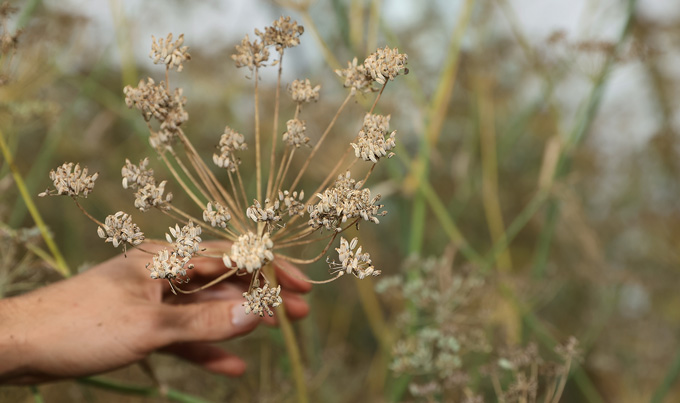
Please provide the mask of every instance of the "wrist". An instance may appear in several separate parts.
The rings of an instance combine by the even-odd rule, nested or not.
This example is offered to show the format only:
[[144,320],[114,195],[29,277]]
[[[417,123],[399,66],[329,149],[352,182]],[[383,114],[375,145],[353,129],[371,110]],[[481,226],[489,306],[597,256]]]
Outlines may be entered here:
[[0,322],[2,325],[0,332],[0,383],[22,383],[26,381],[27,376],[30,372],[28,362],[29,361],[27,345],[27,329],[22,324],[25,314],[21,308],[24,297],[14,297],[8,298],[0,299]]

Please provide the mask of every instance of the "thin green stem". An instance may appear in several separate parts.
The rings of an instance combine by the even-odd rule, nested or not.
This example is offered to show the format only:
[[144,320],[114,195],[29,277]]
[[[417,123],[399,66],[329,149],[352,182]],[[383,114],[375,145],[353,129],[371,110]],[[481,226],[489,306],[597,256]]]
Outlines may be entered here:
[[658,388],[655,391],[651,399],[651,403],[662,403],[667,395],[670,391],[674,384],[676,384],[680,375],[680,350],[675,354],[677,354],[667,371],[665,376]]
[[[287,355],[290,360],[296,390],[299,403],[308,403],[309,399],[306,380],[304,374],[304,369],[296,335],[291,322],[286,315],[285,302],[276,308],[276,315],[284,340],[287,352]],[[263,269],[267,272],[267,277],[272,284],[272,287],[276,287],[278,284],[273,266],[270,264]]]
[[70,277],[70,271],[66,262],[56,245],[47,227],[29,194],[18,168],[14,163],[13,158],[6,143],[3,132],[0,129],[0,148],[5,159],[10,168],[16,185],[27,207],[29,212],[40,232],[57,265],[58,272],[65,277]]
[[138,395],[139,396],[165,398],[174,401],[184,403],[209,403],[208,401],[198,397],[183,393],[171,388],[160,390],[154,387],[147,387],[128,384],[99,377],[91,377],[87,378],[80,378],[76,381],[81,384],[98,388],[110,390],[120,394]]
[[35,403],[44,403],[44,400],[37,386],[33,385],[29,387]]

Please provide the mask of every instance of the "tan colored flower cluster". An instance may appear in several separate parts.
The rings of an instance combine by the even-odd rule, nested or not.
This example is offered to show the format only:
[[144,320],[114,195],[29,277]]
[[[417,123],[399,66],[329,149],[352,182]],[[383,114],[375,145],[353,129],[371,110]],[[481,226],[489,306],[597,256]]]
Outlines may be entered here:
[[150,270],[150,277],[154,279],[158,279],[177,280],[181,281],[182,277],[186,276],[186,271],[193,268],[193,265],[188,264],[188,259],[181,258],[174,252],[169,252],[166,248],[153,256],[153,261],[145,266]]
[[264,206],[257,200],[254,200],[254,204],[248,207],[246,213],[247,217],[256,222],[262,222],[266,223],[268,232],[271,233],[275,228],[276,223],[282,220],[282,218],[286,213],[291,217],[297,215],[301,216],[304,215],[304,192],[299,192],[295,191],[291,193],[287,190],[282,191],[278,191],[278,199],[274,199],[273,202],[269,199],[265,199]]
[[141,111],[146,121],[148,121],[152,118],[163,121],[167,115],[171,104],[171,97],[169,91],[167,90],[165,82],[161,81],[157,86],[153,79],[149,77],[146,82],[144,80],[140,80],[137,87],[133,87],[129,85],[124,88],[125,99],[126,105],[130,108],[134,107]]
[[296,119],[291,119],[286,122],[287,127],[287,131],[283,134],[282,138],[284,142],[289,145],[297,148],[303,145],[309,146],[310,139],[305,135],[306,131],[306,126],[304,120]]
[[351,93],[353,96],[357,92],[368,92],[372,90],[371,84],[373,83],[372,77],[366,70],[363,64],[359,64],[356,57],[350,62],[348,62],[348,68],[335,70],[336,74],[344,79],[344,87],[351,88]]
[[219,167],[227,169],[232,172],[236,171],[237,167],[241,162],[239,158],[235,156],[234,151],[241,151],[247,149],[247,144],[243,141],[245,140],[244,136],[228,126],[226,126],[219,142],[220,154],[213,154],[213,162]]
[[236,49],[237,53],[232,55],[232,58],[235,62],[237,68],[247,67],[252,71],[258,68],[265,66],[269,58],[269,51],[264,43],[259,40],[250,41],[248,35],[246,35],[238,46],[236,44]]
[[152,78],[148,78],[147,81],[141,80],[136,88],[131,86],[126,86],[124,89],[126,105],[130,108],[134,107],[139,110],[146,121],[150,121],[153,118],[159,122],[160,130],[151,132],[150,142],[153,147],[157,149],[162,149],[171,146],[178,132],[180,125],[188,120],[188,114],[185,110],[186,99],[183,95],[182,89],[177,89],[172,93],[168,90],[164,81],[162,81],[157,85]]
[[174,196],[169,191],[164,197],[165,186],[168,181],[162,181],[159,185],[155,185],[155,183],[149,183],[144,186],[139,188],[135,194],[135,201],[134,203],[135,207],[144,212],[149,210],[150,208],[155,207],[164,210],[170,210],[169,204]]
[[341,243],[339,248],[335,248],[339,256],[340,263],[330,262],[329,265],[332,273],[337,273],[338,275],[349,274],[354,274],[357,278],[362,279],[368,276],[377,276],[381,274],[380,270],[376,270],[372,264],[369,253],[362,253],[362,247],[360,246],[354,251],[358,244],[358,238],[354,238],[349,242],[343,237],[341,237]]
[[265,312],[271,317],[273,314],[272,308],[279,306],[282,302],[282,298],[280,296],[281,287],[271,288],[267,287],[270,285],[266,284],[262,287],[253,288],[250,292],[244,292],[243,295],[246,300],[242,305],[245,306],[246,315],[251,312],[262,317],[264,316]]
[[175,67],[179,73],[183,70],[183,62],[192,58],[187,51],[189,46],[182,46],[184,42],[184,34],[180,34],[177,40],[173,43],[173,36],[170,32],[165,39],[161,38],[157,42],[156,38],[152,35],[152,49],[149,54],[149,57],[153,60],[154,64],[165,64],[168,69],[175,69]]
[[341,225],[349,220],[360,219],[378,224],[379,220],[375,215],[385,215],[386,211],[378,212],[384,205],[376,204],[380,199],[380,195],[371,198],[370,189],[361,189],[362,183],[351,179],[349,171],[343,175],[339,175],[333,187],[325,190],[323,194],[315,195],[320,199],[318,203],[308,208],[309,218],[308,225],[313,229],[324,227],[329,230],[342,231]]
[[80,164],[65,163],[55,170],[50,171],[49,176],[53,183],[55,190],[47,190],[39,194],[40,197],[51,195],[65,195],[74,197],[79,196],[86,197],[93,189],[95,181],[98,177],[98,172],[88,176],[88,167],[81,169]]
[[246,234],[239,236],[238,240],[232,244],[230,255],[224,254],[222,259],[227,268],[232,267],[232,263],[235,263],[238,269],[244,269],[249,273],[259,269],[269,262],[273,260],[274,256],[272,251],[273,243],[268,233],[260,236],[248,231]]
[[282,209],[282,213],[288,212],[289,216],[293,216],[297,215],[302,216],[304,213],[304,191],[301,191],[298,195],[298,191],[294,191],[291,193],[287,190],[278,192],[279,201],[285,206],[285,209]]
[[256,222],[263,222],[267,224],[268,231],[271,232],[276,222],[281,220],[279,213],[280,202],[276,199],[272,205],[271,200],[267,199],[265,201],[265,207],[263,207],[258,200],[254,200],[254,204],[248,207],[246,213],[247,217]]
[[316,85],[313,88],[309,79],[305,79],[304,81],[295,79],[289,86],[288,91],[294,102],[299,103],[307,103],[319,100],[319,94],[321,85]]
[[263,33],[256,29],[255,31],[257,35],[261,37],[263,43],[267,46],[274,45],[277,52],[282,53],[284,48],[291,48],[300,44],[300,36],[304,31],[304,27],[300,25],[295,21],[291,21],[291,16],[281,17],[277,20],[275,20],[271,26],[265,27],[265,32]]
[[[365,161],[371,161],[375,163],[390,150],[396,146],[395,137],[396,131],[392,131],[388,136],[390,116],[366,113],[362,129],[359,131],[357,143],[350,143],[354,149],[356,157],[361,158]],[[389,158],[394,153],[390,153]]]
[[408,74],[408,69],[404,66],[406,65],[408,56],[405,54],[400,54],[397,48],[391,49],[387,46],[383,49],[379,49],[368,57],[364,62],[364,66],[366,70],[376,82],[384,85],[387,80],[393,80],[403,69],[405,74]]
[[211,227],[217,227],[226,228],[228,220],[231,220],[231,216],[227,208],[218,202],[209,202],[203,212],[203,219],[206,223],[210,223]]
[[166,240],[173,245],[175,255],[187,260],[194,256],[199,252],[201,239],[200,237],[202,230],[200,226],[195,226],[190,220],[189,223],[181,228],[176,223],[175,228],[169,226],[170,234],[166,234]]
[[138,226],[132,222],[131,216],[121,211],[107,217],[104,225],[97,228],[97,232],[100,238],[105,239],[105,242],[111,242],[116,249],[121,244],[127,243],[133,246],[140,245],[144,239],[144,235],[140,230]]
[[[150,56],[156,64],[165,64],[165,79],[157,82],[150,77],[124,89],[126,105],[140,111],[150,132],[149,141],[181,188],[202,214],[202,220],[180,205],[170,205],[174,195],[165,189],[167,181],[157,183],[147,157],[136,164],[127,159],[121,170],[123,188],[134,189],[134,207],[144,212],[154,208],[177,221],[165,236],[170,247],[157,253],[147,267],[152,278],[169,280],[174,291],[183,291],[171,283],[182,283],[192,257],[222,258],[226,272],[210,286],[234,274],[252,276],[244,304],[248,312],[273,314],[271,309],[281,303],[280,288],[270,288],[271,273],[264,267],[274,259],[274,253],[315,242],[326,242],[321,252],[306,258],[277,255],[295,264],[310,264],[319,260],[331,249],[339,234],[362,220],[379,223],[378,217],[387,214],[364,184],[374,170],[372,166],[359,183],[351,178],[349,171],[357,161],[346,151],[329,172],[320,173],[325,179],[319,189],[326,189],[306,200],[304,191],[292,191],[304,182],[304,173],[317,167],[309,163],[323,154],[322,144],[334,128],[356,91],[373,91],[376,82],[383,84],[353,146],[358,157],[375,162],[395,147],[395,132],[389,133],[389,116],[371,114],[382,94],[386,83],[405,69],[406,56],[388,48],[380,49],[360,65],[355,58],[346,70],[338,71],[350,91],[335,113],[302,164],[294,161],[299,147],[311,141],[306,135],[306,121],[300,118],[303,109],[320,98],[321,85],[314,85],[307,79],[294,80],[287,88],[295,108],[293,117],[282,117],[291,109],[281,106],[283,89],[281,64],[285,49],[298,45],[304,29],[289,17],[281,17],[262,31],[256,30],[252,41],[247,34],[236,47],[236,53],[232,57],[237,67],[247,67],[256,79],[254,87],[254,123],[249,131],[254,137],[254,183],[244,184],[239,152],[248,149],[244,135],[226,126],[213,155],[213,163],[227,171],[213,172],[193,145],[181,126],[188,118],[182,89],[170,86],[170,70],[182,71],[184,62],[191,59],[182,34],[174,41],[172,34],[160,39],[153,38]],[[145,239],[129,215],[121,212],[108,216],[104,225],[78,205],[90,219],[98,224],[98,235],[110,243],[137,246]],[[52,193],[76,196],[89,194],[98,175],[87,176],[87,170],[69,163],[50,173],[56,188]],[[360,278],[380,273],[371,265],[370,256],[358,248],[356,239],[349,242],[343,238],[338,249],[341,259],[331,267],[340,275],[350,273]],[[272,113],[261,111],[263,94],[259,85],[259,68],[279,65]],[[232,243],[230,249],[201,248],[202,230]],[[270,136],[263,133],[263,125],[273,122]],[[278,60],[269,61],[274,48],[279,54]],[[281,126],[285,120],[287,128],[280,138]],[[333,232],[327,236],[322,235],[325,229]],[[270,141],[271,147],[263,146],[263,141]]]
[[139,187],[143,187],[150,183],[155,184],[154,174],[152,169],[147,169],[149,162],[148,157],[140,161],[139,165],[132,164],[128,158],[121,170],[122,180],[122,185],[124,189],[129,189],[127,188],[135,189]]

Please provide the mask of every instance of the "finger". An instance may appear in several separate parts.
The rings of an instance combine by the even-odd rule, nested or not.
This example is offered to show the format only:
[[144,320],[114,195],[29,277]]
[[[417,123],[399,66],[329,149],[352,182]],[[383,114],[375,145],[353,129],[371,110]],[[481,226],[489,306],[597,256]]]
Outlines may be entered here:
[[276,271],[277,278],[283,289],[284,288],[293,291],[305,293],[310,291],[312,287],[310,283],[306,281],[309,278],[299,270],[296,266],[285,260],[281,259],[278,259],[273,261]]
[[240,300],[212,300],[198,303],[179,305],[165,305],[163,309],[165,319],[164,324],[171,343],[203,341],[216,341],[229,339],[252,331],[260,321],[258,316],[246,313]]
[[[229,282],[222,282],[211,287],[188,294],[179,293],[177,294],[168,293],[164,298],[164,302],[172,304],[187,304],[210,301],[217,300],[233,300],[242,303],[244,300],[243,294],[246,288],[246,285],[239,285]],[[193,288],[189,285],[181,287],[183,290],[188,291],[198,289],[198,284],[194,284]]]
[[229,376],[240,376],[245,372],[246,364],[242,359],[228,352],[217,346],[203,343],[180,343],[168,347],[162,351],[179,357],[187,361],[191,362],[212,372]]

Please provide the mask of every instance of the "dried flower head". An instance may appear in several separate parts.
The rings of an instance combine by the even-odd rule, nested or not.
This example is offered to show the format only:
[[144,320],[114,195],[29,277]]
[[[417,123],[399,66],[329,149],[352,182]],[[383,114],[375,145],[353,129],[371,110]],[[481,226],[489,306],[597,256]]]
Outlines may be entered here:
[[362,279],[368,276],[377,276],[381,274],[381,271],[374,268],[371,261],[369,253],[362,253],[362,247],[360,246],[354,251],[358,244],[358,238],[354,238],[349,242],[342,236],[340,242],[340,247],[335,249],[338,253],[340,262],[328,262],[332,273],[337,273],[338,275],[347,274],[354,274],[357,278]]
[[368,74],[377,82],[384,85],[387,80],[393,80],[403,69],[405,74],[408,74],[408,69],[404,66],[406,65],[408,56],[405,54],[400,54],[397,48],[391,49],[387,46],[383,49],[379,49],[368,57],[364,62],[364,66]]
[[268,233],[260,236],[249,231],[249,232],[239,237],[237,241],[232,244],[230,255],[224,254],[223,261],[227,267],[232,267],[232,261],[238,269],[244,269],[249,273],[261,268],[268,262],[273,260],[274,256],[272,251],[273,243]]
[[264,208],[258,200],[254,200],[254,204],[248,207],[246,213],[247,217],[256,222],[263,222],[267,224],[267,228],[270,233],[274,229],[275,223],[281,220],[279,213],[280,201],[275,199],[273,203],[268,199],[266,199]]
[[319,94],[321,86],[316,84],[313,88],[308,78],[303,81],[295,79],[289,86],[288,90],[294,102],[301,103],[307,103],[319,100]]
[[130,108],[134,107],[139,110],[146,121],[150,121],[152,118],[159,122],[160,131],[151,131],[150,142],[153,147],[159,150],[171,147],[177,135],[180,125],[188,120],[188,114],[184,108],[186,101],[182,89],[176,89],[171,93],[166,87],[166,83],[162,80],[157,86],[153,79],[148,78],[147,81],[141,80],[137,87],[126,86],[124,89],[126,105]]
[[260,36],[265,46],[274,46],[277,52],[282,53],[284,49],[294,47],[300,44],[300,36],[304,31],[304,27],[300,25],[295,21],[291,21],[291,16],[281,17],[277,20],[275,20],[271,26],[265,28],[265,32],[263,33],[258,30],[255,31],[258,36]]
[[134,203],[135,207],[142,211],[148,211],[151,207],[156,207],[162,210],[169,210],[170,208],[169,204],[174,196],[169,192],[164,197],[165,185],[167,181],[163,181],[158,185],[151,183],[146,184],[144,187],[140,187],[135,194],[135,201]]
[[138,226],[132,222],[131,216],[121,211],[109,216],[108,215],[103,226],[98,227],[97,232],[100,238],[105,239],[105,242],[111,242],[116,249],[120,244],[124,244],[124,249],[126,243],[135,246],[140,245],[144,239],[144,235],[140,230]]
[[350,62],[348,62],[348,68],[335,70],[335,73],[339,76],[344,79],[344,88],[350,88],[353,96],[357,91],[362,92],[368,92],[372,90],[371,84],[373,83],[372,77],[367,71],[363,64],[359,64],[356,57]]
[[[180,186],[202,213],[203,223],[180,205],[170,205],[174,195],[165,191],[166,181],[157,182],[147,157],[135,165],[129,159],[121,169],[123,187],[135,190],[135,208],[145,211],[155,208],[182,221],[169,229],[166,239],[170,247],[154,255],[152,262],[147,265],[152,277],[180,283],[190,267],[189,260],[198,254],[207,257],[222,257],[226,272],[209,286],[234,274],[251,276],[245,304],[247,312],[274,314],[271,309],[281,303],[280,288],[271,288],[269,268],[261,270],[274,259],[275,241],[277,251],[326,240],[322,253],[305,259],[279,255],[292,262],[313,263],[323,258],[338,234],[363,220],[379,223],[378,217],[384,215],[379,195],[375,197],[363,185],[374,170],[369,169],[361,183],[352,179],[348,170],[355,164],[342,157],[331,171],[323,174],[323,191],[306,200],[304,191],[293,191],[304,182],[304,172],[315,167],[310,164],[348,104],[349,97],[342,103],[302,165],[292,163],[300,145],[309,145],[305,121],[300,118],[304,104],[319,100],[321,87],[305,79],[293,81],[287,89],[296,108],[292,118],[282,116],[290,109],[280,106],[283,51],[299,44],[304,29],[289,17],[281,17],[262,31],[255,30],[253,41],[246,34],[232,57],[237,67],[247,67],[256,79],[254,90],[255,107],[254,138],[255,182],[246,186],[240,168],[240,151],[247,149],[244,136],[226,125],[213,157],[213,163],[227,171],[212,172],[181,127],[188,120],[182,88],[171,88],[170,70],[182,71],[183,62],[190,59],[182,34],[174,41],[172,34],[160,39],[153,37],[150,55],[155,64],[165,64],[165,79],[157,82],[150,78],[124,88],[126,106],[138,109],[147,123],[150,135],[149,141]],[[364,63],[351,62],[347,70],[338,71],[352,92],[378,90],[373,83],[391,80],[404,69],[406,57],[386,48],[381,49]],[[357,155],[368,161],[377,161],[394,147],[394,132],[389,134],[389,116],[367,114],[354,146]],[[342,237],[339,248],[340,262],[330,264],[338,276],[351,273],[360,278],[381,273],[372,266],[370,255],[363,252],[356,238],[349,242]],[[115,245],[139,246],[145,237],[123,211],[110,216],[103,225],[87,212],[87,216],[99,224],[98,235]],[[57,189],[54,194],[87,195],[97,175],[89,176],[76,165],[65,164],[50,175]],[[262,136],[263,119],[268,113],[260,113],[259,68],[279,65],[271,136]],[[229,251],[201,249],[202,229],[232,243]],[[282,139],[276,134],[283,120],[288,121]],[[278,60],[268,60],[273,48],[279,53]],[[329,237],[319,233],[326,229],[334,232]],[[373,104],[375,106],[383,93],[384,84]],[[263,139],[271,140],[271,147],[263,146]],[[277,141],[283,141],[288,146],[280,147]],[[265,159],[264,150],[270,151],[269,158]],[[329,180],[337,176],[337,180],[329,186]],[[255,200],[250,207],[247,200]]]
[[122,185],[124,189],[130,188],[133,189],[146,186],[148,184],[155,184],[154,174],[152,169],[147,169],[149,162],[148,157],[140,161],[139,165],[132,164],[129,159],[126,159],[125,165],[121,168],[122,181]]
[[244,136],[228,126],[226,126],[220,139],[218,147],[220,151],[220,154],[213,154],[213,162],[219,167],[227,169],[232,172],[236,171],[237,167],[241,162],[239,158],[235,156],[234,152],[247,149],[247,144],[243,141],[245,140]]
[[193,265],[188,264],[188,259],[183,258],[179,258],[175,252],[169,252],[166,248],[153,256],[153,261],[145,266],[149,269],[151,278],[156,279],[181,280],[182,277],[186,276],[186,271],[193,268]]
[[297,215],[302,216],[304,213],[304,191],[301,191],[298,195],[298,191],[294,191],[291,193],[287,190],[277,192],[278,194],[279,200],[282,204],[282,213],[288,211],[289,216],[293,216]]
[[203,212],[203,219],[206,223],[210,223],[211,227],[217,227],[226,228],[228,220],[231,220],[231,216],[227,208],[218,202],[209,202]]
[[183,62],[191,59],[190,55],[187,51],[189,46],[182,46],[184,42],[184,34],[180,34],[177,40],[173,43],[173,36],[170,32],[165,39],[161,38],[157,41],[153,35],[152,38],[152,49],[149,56],[155,64],[165,64],[168,69],[172,69],[176,68],[179,73],[183,70]]
[[305,136],[306,128],[305,121],[297,119],[291,119],[287,121],[287,131],[283,134],[282,138],[288,145],[293,146],[297,148],[303,145],[309,146],[309,138]]
[[244,292],[243,295],[247,300],[241,305],[245,306],[245,310],[246,314],[253,313],[262,317],[264,316],[265,312],[271,317],[274,312],[270,309],[278,306],[282,303],[282,299],[279,294],[281,289],[280,285],[275,288],[269,288],[267,283],[262,288],[258,287],[254,288],[249,292]]
[[361,158],[365,161],[371,161],[375,163],[383,156],[388,155],[388,158],[392,156],[387,154],[388,151],[395,147],[395,138],[396,130],[388,134],[390,115],[385,116],[367,113],[365,116],[362,129],[358,133],[357,143],[350,143],[354,149],[356,157]]
[[175,228],[169,226],[170,234],[166,234],[166,240],[173,245],[174,252],[177,256],[188,260],[199,252],[199,245],[202,240],[200,237],[202,230],[200,226],[196,226],[190,221],[189,223],[181,228],[176,223]]
[[342,231],[340,225],[352,219],[361,219],[378,224],[380,220],[375,216],[387,214],[385,212],[377,213],[384,205],[376,204],[380,199],[380,194],[373,198],[369,189],[361,189],[362,183],[351,179],[349,171],[343,175],[339,175],[333,187],[325,190],[323,194],[315,195],[320,199],[317,204],[309,206],[308,210],[310,219],[308,225],[314,229],[324,227],[329,230]]
[[555,346],[555,352],[562,357],[565,361],[570,360],[578,359],[582,353],[579,347],[579,341],[574,336],[570,336],[566,343]]
[[250,41],[247,34],[243,39],[240,44],[236,46],[237,53],[233,54],[232,58],[235,62],[237,68],[247,67],[252,71],[258,68],[265,66],[269,58],[269,51],[263,42],[258,40]]
[[40,197],[51,195],[65,195],[74,197],[79,196],[86,197],[93,189],[95,181],[98,177],[98,172],[88,176],[88,167],[81,169],[80,164],[74,164],[69,162],[62,165],[55,170],[50,171],[49,176],[52,181],[55,188],[54,190],[47,190],[39,194]]
[[125,101],[128,108],[134,107],[142,112],[145,120],[148,121],[154,118],[163,121],[167,115],[171,104],[171,96],[163,80],[157,86],[153,78],[147,78],[147,81],[141,80],[136,88],[129,85],[125,87],[123,91],[126,96]]

